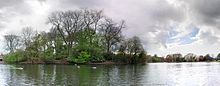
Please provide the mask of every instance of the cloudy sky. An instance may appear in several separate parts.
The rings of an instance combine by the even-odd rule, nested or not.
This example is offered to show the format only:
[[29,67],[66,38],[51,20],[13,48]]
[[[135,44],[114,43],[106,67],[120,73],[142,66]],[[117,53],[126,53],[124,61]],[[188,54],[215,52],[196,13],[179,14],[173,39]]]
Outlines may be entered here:
[[4,41],[3,36],[9,33],[13,33],[15,34],[20,31],[23,27],[30,26],[40,31],[46,31],[50,28],[46,23],[49,14],[54,11],[67,10],[73,10],[82,8],[86,8],[103,10],[106,15],[112,18],[117,21],[122,19],[126,21],[127,27],[122,33],[128,37],[136,35],[141,38],[145,48],[149,54],[157,54],[163,56],[172,53],[179,53],[186,54],[190,52],[201,55],[204,55],[208,53],[215,55],[220,52],[220,0],[0,0],[0,53],[4,51],[3,43]]

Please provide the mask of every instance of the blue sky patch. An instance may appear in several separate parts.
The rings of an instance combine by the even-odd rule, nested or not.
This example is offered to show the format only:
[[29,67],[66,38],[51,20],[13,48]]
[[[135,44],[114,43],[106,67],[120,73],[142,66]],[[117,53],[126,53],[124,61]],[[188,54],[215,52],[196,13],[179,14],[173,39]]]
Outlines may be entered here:
[[194,43],[193,42],[197,40],[193,38],[196,37],[197,34],[199,33],[200,29],[196,27],[192,27],[192,29],[190,33],[184,36],[180,37],[174,37],[177,36],[179,33],[178,32],[173,29],[175,28],[171,28],[171,30],[169,32],[169,36],[166,42],[167,44],[174,43],[176,42],[180,44],[181,45]]

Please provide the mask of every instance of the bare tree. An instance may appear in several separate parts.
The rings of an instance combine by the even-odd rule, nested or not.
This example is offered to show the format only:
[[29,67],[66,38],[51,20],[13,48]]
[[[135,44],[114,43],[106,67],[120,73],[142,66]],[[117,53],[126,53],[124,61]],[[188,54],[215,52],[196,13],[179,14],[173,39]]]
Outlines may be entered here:
[[134,53],[135,56],[137,53],[141,53],[144,49],[143,50],[143,46],[139,37],[135,36],[132,38],[133,42],[133,47],[132,48],[134,49],[132,49]]
[[11,35],[6,35],[4,36],[6,44],[6,45],[7,48],[5,48],[11,52],[13,52],[19,47],[20,43],[20,36],[9,34]]
[[122,38],[122,39],[119,46],[119,52],[123,53],[125,55],[127,51],[126,52],[128,45],[128,41],[126,39]]
[[74,43],[75,37],[75,33],[77,32],[84,27],[83,17],[82,16],[82,11],[80,10],[76,10],[78,11],[72,11],[58,12],[52,13],[52,14],[49,18],[49,23],[53,25],[53,27],[57,29],[59,31],[60,35],[67,46],[68,54],[69,55],[71,55],[72,49]]
[[120,40],[122,36],[121,32],[124,27],[125,29],[125,22],[123,21],[120,23],[116,23],[112,21],[114,20],[110,19],[107,19],[107,17],[102,25],[101,23],[100,31],[104,38],[104,44],[106,47],[106,51],[107,53],[111,53],[111,48],[119,42],[120,42]]
[[119,52],[121,52],[125,54],[126,53],[128,53],[130,55],[137,55],[139,53],[143,52],[144,50],[143,46],[139,37],[135,36],[133,37],[128,39],[124,39],[120,44]]
[[33,41],[33,39],[36,34],[33,30],[33,28],[31,27],[24,27],[22,30],[22,35],[21,36],[24,47],[29,47],[30,46],[32,41]]
[[94,34],[96,34],[97,29],[100,24],[100,22],[103,18],[103,14],[101,10],[100,11],[98,10],[92,10],[84,9],[83,12],[83,20],[85,24],[84,30],[85,28],[86,30],[85,31],[87,32],[86,36],[87,35],[89,39],[88,38],[89,41],[91,45]]
[[144,52],[143,46],[139,37],[135,36],[127,40],[127,50],[131,56],[133,53],[133,55],[137,55],[137,54],[142,52],[143,50]]
[[99,22],[102,18],[102,11],[100,11],[84,9],[85,10],[68,11],[63,11],[65,12],[59,11],[61,12],[56,12],[52,13],[50,17],[49,18],[49,23],[52,24],[53,28],[57,29],[57,30],[62,38],[66,46],[67,46],[68,54],[71,55],[72,50],[73,46],[76,42],[76,33],[84,29],[88,29],[88,33],[85,35],[89,35],[90,44],[92,42],[92,38],[96,31],[98,26],[99,26]]

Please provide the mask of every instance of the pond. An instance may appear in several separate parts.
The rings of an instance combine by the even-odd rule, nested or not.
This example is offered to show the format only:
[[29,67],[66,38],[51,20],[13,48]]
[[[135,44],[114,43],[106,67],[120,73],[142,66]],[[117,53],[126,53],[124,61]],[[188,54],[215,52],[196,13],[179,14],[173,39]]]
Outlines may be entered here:
[[0,85],[7,86],[156,86],[196,86],[218,86],[220,83],[220,63],[214,62],[207,63],[205,62],[198,63],[149,63],[145,65],[80,65],[80,68],[74,65],[12,65],[0,64]]

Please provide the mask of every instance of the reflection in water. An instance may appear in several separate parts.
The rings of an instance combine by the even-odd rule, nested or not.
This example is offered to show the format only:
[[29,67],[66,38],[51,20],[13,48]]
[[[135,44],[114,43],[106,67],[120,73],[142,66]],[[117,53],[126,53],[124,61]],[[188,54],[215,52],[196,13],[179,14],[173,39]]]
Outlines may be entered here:
[[57,86],[63,85],[70,86],[68,85],[75,86],[119,86],[117,85],[123,86],[127,85],[136,86],[141,86],[145,85],[150,86],[160,85],[171,86],[201,86],[205,85],[218,86],[220,83],[220,63],[216,63],[211,63],[150,63],[146,65],[96,65],[97,69],[91,68],[95,65],[89,66],[91,65],[80,65],[80,69],[72,65],[14,65],[12,66],[25,68],[22,70],[20,70],[10,67],[11,65],[0,65],[0,81],[1,85],[18,86],[52,86],[56,85]]

